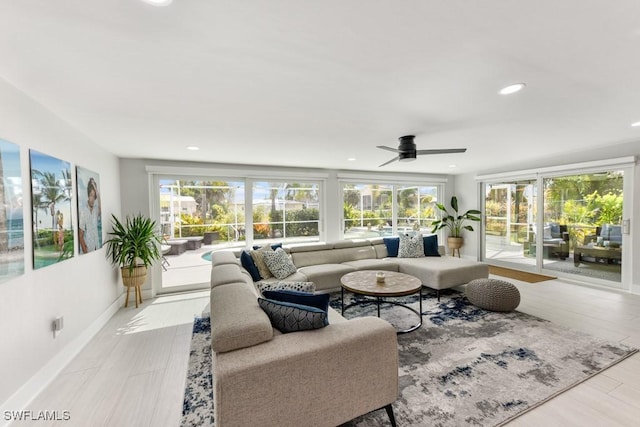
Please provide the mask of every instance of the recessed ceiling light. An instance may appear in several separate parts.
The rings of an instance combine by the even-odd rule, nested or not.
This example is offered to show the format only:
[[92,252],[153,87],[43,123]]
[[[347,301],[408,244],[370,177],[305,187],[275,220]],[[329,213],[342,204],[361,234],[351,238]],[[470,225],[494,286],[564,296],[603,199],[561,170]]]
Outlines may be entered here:
[[166,6],[170,4],[174,0],[141,0],[149,4],[156,6]]
[[500,90],[498,94],[505,95],[512,94],[517,92],[525,88],[526,84],[524,83],[516,83],[518,84],[513,84],[505,87]]
[[352,161],[356,161],[356,158],[350,157],[352,158],[348,158],[347,161],[354,162]]
[[454,164],[452,164],[447,167],[451,168],[455,168],[458,166]]
[[632,123],[631,126],[634,127],[640,127],[640,121],[638,122]]
[[192,151],[198,151],[200,148],[197,146],[187,146],[186,149]]

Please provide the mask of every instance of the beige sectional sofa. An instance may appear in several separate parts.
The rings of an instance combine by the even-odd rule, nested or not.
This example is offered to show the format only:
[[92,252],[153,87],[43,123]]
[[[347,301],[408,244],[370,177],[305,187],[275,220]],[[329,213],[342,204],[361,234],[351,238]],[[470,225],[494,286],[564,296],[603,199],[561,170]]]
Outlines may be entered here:
[[269,319],[257,303],[258,293],[250,276],[240,265],[236,255],[229,251],[213,253],[211,279],[211,333],[213,356],[214,403],[216,424],[221,427],[246,426],[297,426],[306,425],[334,427],[373,410],[385,408],[392,418],[392,403],[398,398],[398,349],[395,329],[385,321],[375,317],[365,317],[347,320],[329,307],[329,325],[320,329],[283,334],[272,327]]
[[422,281],[423,285],[437,291],[439,297],[439,291],[468,283],[473,279],[487,278],[489,274],[488,265],[471,260],[444,255],[444,247],[439,246],[440,257],[434,256],[411,258],[388,257],[387,248],[382,238],[367,240],[346,240],[333,243],[322,243],[291,245],[282,247],[290,256],[297,269],[296,273],[284,279],[267,278],[263,281],[309,281],[314,282],[318,291],[329,291],[340,287],[340,279],[343,275],[356,270],[378,270],[397,271],[415,276]]

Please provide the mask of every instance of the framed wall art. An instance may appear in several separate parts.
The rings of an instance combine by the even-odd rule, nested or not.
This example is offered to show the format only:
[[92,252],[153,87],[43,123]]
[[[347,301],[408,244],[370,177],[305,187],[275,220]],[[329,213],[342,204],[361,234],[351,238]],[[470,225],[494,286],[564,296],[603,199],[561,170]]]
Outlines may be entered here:
[[73,257],[75,244],[74,239],[71,203],[73,198],[71,168],[70,163],[30,149],[30,168],[32,195],[33,251],[33,261],[34,269],[38,269],[64,260]]
[[24,230],[22,178],[20,158],[20,146],[0,139],[0,283],[13,277],[24,273]]
[[100,185],[99,174],[84,168],[77,166],[76,171],[78,214],[78,236],[79,254],[85,254],[100,249],[103,241],[102,237],[101,204],[99,187]]

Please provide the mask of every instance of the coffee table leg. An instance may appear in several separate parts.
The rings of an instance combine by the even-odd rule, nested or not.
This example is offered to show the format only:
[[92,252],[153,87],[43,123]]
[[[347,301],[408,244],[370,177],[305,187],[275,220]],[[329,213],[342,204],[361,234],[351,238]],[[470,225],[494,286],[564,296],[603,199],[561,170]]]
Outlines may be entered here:
[[344,288],[341,288],[341,313],[343,317],[344,315]]
[[377,297],[377,317],[381,318],[380,317],[380,309],[381,297]]

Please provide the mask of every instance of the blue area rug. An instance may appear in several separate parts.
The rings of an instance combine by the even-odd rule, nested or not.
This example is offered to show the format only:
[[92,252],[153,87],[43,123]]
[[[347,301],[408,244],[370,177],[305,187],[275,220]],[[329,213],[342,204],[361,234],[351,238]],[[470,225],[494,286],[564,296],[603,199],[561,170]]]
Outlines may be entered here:
[[212,360],[210,318],[206,317],[194,318],[193,333],[192,337],[183,406],[183,413],[181,426],[214,426],[213,391],[211,364]]
[[[398,336],[400,361],[399,374],[400,396],[393,406],[399,426],[492,426],[501,425],[635,353],[637,350],[615,343],[607,342],[516,311],[509,313],[488,312],[471,305],[461,293],[445,291],[439,303],[433,294],[423,295],[423,327],[413,332]],[[214,426],[211,379],[211,360],[208,318],[195,320],[182,426]],[[401,329],[409,326],[417,320],[414,314],[400,307],[385,305],[380,316]],[[389,423],[385,410],[369,413],[343,425],[356,427],[383,426]],[[345,314],[347,318],[376,314],[375,304],[365,304],[351,307]],[[332,295],[331,306],[340,312],[341,302],[339,293]],[[402,298],[413,307],[418,308],[418,296]],[[361,298],[349,295],[347,304]]]

